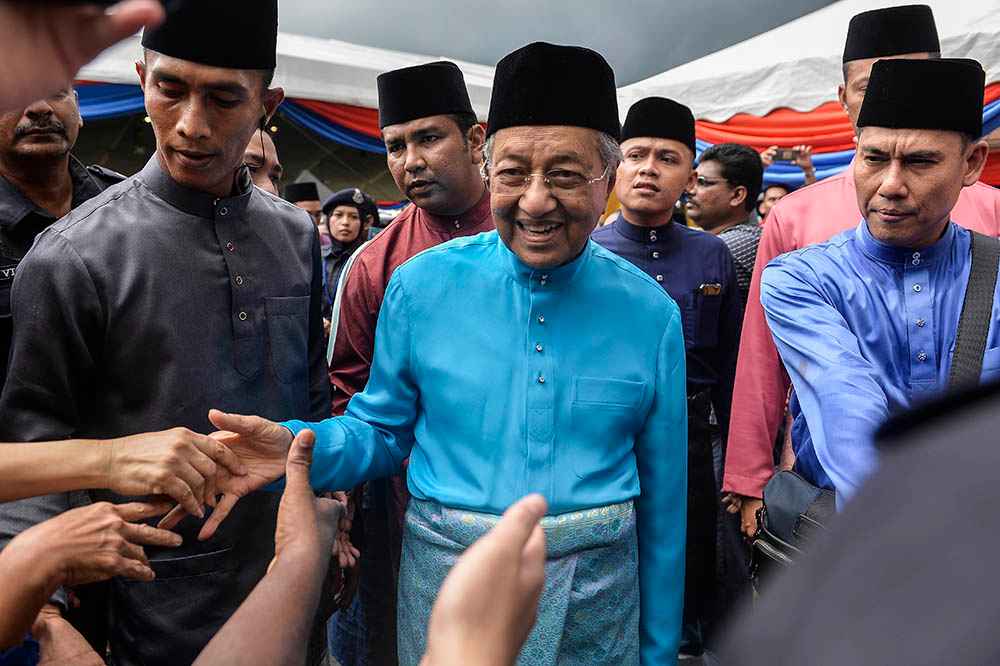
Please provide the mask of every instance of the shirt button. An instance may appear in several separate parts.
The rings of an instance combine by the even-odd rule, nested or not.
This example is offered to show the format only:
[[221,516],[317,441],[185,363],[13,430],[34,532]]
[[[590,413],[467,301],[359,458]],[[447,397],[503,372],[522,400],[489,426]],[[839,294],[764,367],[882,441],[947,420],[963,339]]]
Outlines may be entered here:
[[917,319],[915,322],[916,326],[921,328],[925,326],[926,323],[924,319]]
[[454,223],[454,227],[457,229],[460,229],[461,227],[461,222],[456,220]]
[[539,343],[540,344],[536,344],[535,347],[536,352],[540,353],[543,352],[543,345]]
[[926,361],[928,357],[926,353],[922,351],[918,353],[916,359],[920,362],[924,362]]
[[657,236],[655,232],[651,232],[650,235],[650,241],[654,241],[653,242],[657,241]]
[[919,252],[914,252],[912,256],[912,258],[916,260],[921,258],[921,253]]
[[542,285],[546,285],[549,276],[547,275],[542,275],[540,278],[540,282]]
[[243,311],[239,312],[238,317],[241,321],[245,321],[248,319],[248,315],[246,311]]
[[654,251],[652,254],[652,258],[657,259],[660,257],[660,253],[658,251]]
[[662,275],[657,275],[655,279],[659,282],[663,282],[664,278],[664,276]]
[[538,383],[540,384],[544,384],[546,380],[545,379],[544,375],[538,375],[537,380]]
[[239,286],[242,286],[244,283],[244,279],[241,275],[237,275],[235,279],[235,283]]
[[227,242],[225,246],[226,248],[229,252],[233,252],[235,251],[235,247],[234,243],[230,241],[231,242]]
[[921,262],[921,260],[917,258],[914,258],[911,263],[913,264],[911,265],[918,266]]
[[913,287],[913,291],[919,293],[922,289],[921,285],[917,284],[914,284]]
[[220,216],[227,216],[229,212],[229,210],[227,207],[223,207],[219,209],[219,212]]
[[540,324],[544,324],[545,320],[544,316],[543,315],[539,315],[537,318],[538,323]]

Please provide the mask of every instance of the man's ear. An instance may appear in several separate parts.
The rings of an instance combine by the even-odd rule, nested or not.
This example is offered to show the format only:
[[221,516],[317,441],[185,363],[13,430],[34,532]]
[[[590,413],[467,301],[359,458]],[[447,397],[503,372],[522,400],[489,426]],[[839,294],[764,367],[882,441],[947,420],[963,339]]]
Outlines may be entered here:
[[469,129],[466,137],[472,156],[474,163],[479,164],[483,163],[483,153],[485,142],[485,129],[482,124],[478,123]]
[[285,93],[282,87],[276,87],[265,91],[263,95],[262,102],[267,120],[269,121],[274,115],[285,97]]
[[989,150],[989,144],[984,140],[980,140],[973,143],[968,150],[965,160],[965,166],[963,178],[963,186],[967,187],[972,185],[979,180],[987,161]]
[[740,185],[735,188],[733,196],[731,197],[730,204],[733,207],[745,207],[745,202],[748,195],[748,189],[744,186]]
[[140,60],[135,62],[135,69],[138,76],[140,88],[144,91],[145,87],[146,69],[145,62]]
[[846,112],[847,108],[846,97],[846,89],[845,84],[842,83],[838,85],[838,99],[842,109]]

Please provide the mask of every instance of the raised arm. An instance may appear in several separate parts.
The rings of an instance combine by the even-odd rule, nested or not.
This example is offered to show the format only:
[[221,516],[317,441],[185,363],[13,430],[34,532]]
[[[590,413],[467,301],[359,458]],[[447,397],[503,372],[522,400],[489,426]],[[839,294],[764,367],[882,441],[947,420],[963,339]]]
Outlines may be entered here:
[[657,358],[657,378],[653,400],[645,425],[636,442],[636,456],[641,492],[636,504],[639,561],[641,662],[644,666],[675,663],[680,640],[684,583],[687,489],[687,419],[685,353],[679,313],[675,307],[661,340]]
[[877,381],[877,369],[862,355],[856,337],[839,311],[797,269],[781,264],[772,264],[762,274],[761,301],[775,342],[788,371],[808,427],[817,458],[836,488],[839,504],[849,499],[875,469],[876,453],[873,442],[874,432],[888,415],[887,397]]

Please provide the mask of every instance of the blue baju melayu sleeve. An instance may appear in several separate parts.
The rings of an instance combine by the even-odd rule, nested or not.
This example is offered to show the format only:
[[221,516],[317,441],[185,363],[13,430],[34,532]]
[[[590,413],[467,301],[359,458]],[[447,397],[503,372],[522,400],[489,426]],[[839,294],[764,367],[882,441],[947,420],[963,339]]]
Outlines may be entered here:
[[862,353],[855,334],[837,308],[800,271],[785,265],[769,265],[764,271],[761,284],[761,301],[775,342],[793,385],[808,426],[816,456],[835,487],[839,502],[848,500],[875,468],[876,458],[872,435],[888,414],[887,398],[877,379],[879,369]]
[[283,424],[295,434],[308,427],[317,434],[310,480],[313,488],[319,490],[336,490],[353,487],[366,480],[384,477],[397,473],[413,446],[414,440],[413,432],[419,406],[419,392],[410,369],[412,349],[403,288],[398,279],[392,279],[388,285],[376,329],[376,346],[369,382],[365,391],[351,399],[345,415],[315,423],[290,421]]
[[687,462],[687,423],[685,351],[679,314],[675,314],[664,333],[657,357],[657,385],[652,407],[645,425],[636,442],[636,454],[641,493],[636,503],[640,578],[642,664],[668,664],[675,660],[680,645],[683,604],[683,574],[680,585],[669,584],[674,575],[683,573],[685,564]]

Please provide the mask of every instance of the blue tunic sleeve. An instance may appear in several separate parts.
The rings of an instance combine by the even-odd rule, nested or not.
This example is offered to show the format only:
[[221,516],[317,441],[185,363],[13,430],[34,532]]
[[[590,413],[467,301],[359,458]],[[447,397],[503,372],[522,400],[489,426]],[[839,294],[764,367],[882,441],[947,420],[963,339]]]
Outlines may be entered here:
[[675,663],[679,646],[682,620],[685,556],[687,477],[687,419],[685,350],[679,312],[675,307],[660,341],[657,359],[655,393],[647,419],[636,441],[636,457],[640,486],[640,495],[636,503],[639,558],[641,663],[647,665]]
[[[872,435],[888,415],[888,399],[878,380],[879,370],[862,353],[857,338],[831,299],[814,284],[818,280],[809,268],[784,263],[779,260],[769,265],[763,272],[761,282],[761,301],[773,337],[784,365],[791,378],[818,459],[836,489],[838,505],[850,499],[867,477],[874,471],[877,462]],[[879,335],[878,331],[868,331],[869,335]]]
[[389,476],[397,472],[412,448],[420,393],[412,374],[412,354],[411,335],[405,297],[398,273],[390,280],[377,322],[375,347],[369,381],[364,391],[354,396],[348,405],[344,416],[327,419],[318,423],[291,421],[282,424],[296,434],[303,429],[310,428],[316,433],[316,441],[310,479],[314,490],[344,490],[367,480]]

